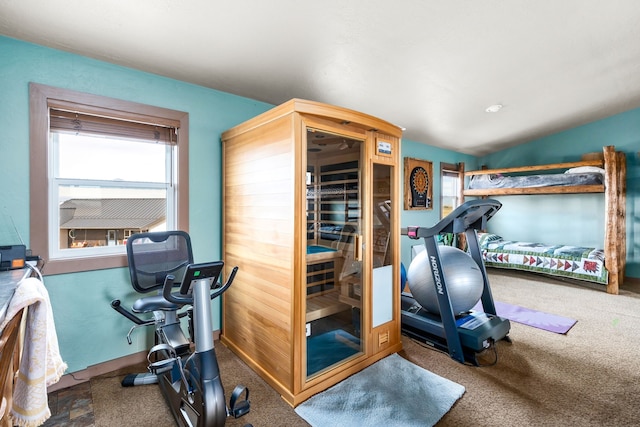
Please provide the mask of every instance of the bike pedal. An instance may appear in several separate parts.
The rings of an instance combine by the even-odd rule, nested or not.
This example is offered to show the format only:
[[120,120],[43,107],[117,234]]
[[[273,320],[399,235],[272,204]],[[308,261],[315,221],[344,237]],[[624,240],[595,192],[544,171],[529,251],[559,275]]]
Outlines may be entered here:
[[[233,391],[230,400],[230,412],[234,418],[238,418],[243,416],[250,412],[249,389],[241,385],[237,385]],[[238,402],[237,400],[244,391],[244,400]]]
[[[164,343],[153,346],[148,352],[147,359],[149,363],[148,367],[148,371],[156,375],[171,370],[175,363],[179,360],[173,347]],[[160,359],[153,362],[152,361],[154,355],[158,359],[157,352],[162,356],[167,356],[163,359]]]
[[151,363],[148,367],[148,371],[153,374],[156,375],[166,372],[172,369],[176,362],[176,358],[171,359],[166,359],[158,361]]
[[235,418],[239,418],[245,415],[250,412],[250,402],[246,401],[242,401],[244,402],[238,402],[238,404],[236,408],[232,409],[232,414]]

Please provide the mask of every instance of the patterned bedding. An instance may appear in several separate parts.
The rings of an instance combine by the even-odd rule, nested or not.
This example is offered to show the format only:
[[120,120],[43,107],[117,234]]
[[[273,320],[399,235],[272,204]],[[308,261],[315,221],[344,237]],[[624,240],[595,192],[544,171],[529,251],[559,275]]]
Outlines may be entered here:
[[603,249],[561,245],[548,245],[540,243],[520,242],[505,240],[498,235],[487,233],[478,233],[478,237],[480,246],[486,266],[529,271],[593,282],[607,285],[608,279],[608,272],[604,266],[604,253]]

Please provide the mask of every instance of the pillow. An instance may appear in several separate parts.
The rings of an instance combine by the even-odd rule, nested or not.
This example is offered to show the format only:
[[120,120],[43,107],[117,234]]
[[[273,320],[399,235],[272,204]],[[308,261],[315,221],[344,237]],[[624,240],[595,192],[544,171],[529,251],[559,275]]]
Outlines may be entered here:
[[495,234],[479,232],[477,235],[478,235],[478,241],[480,246],[483,247],[483,246],[488,244],[493,241],[499,241],[504,239],[500,236]]
[[502,237],[498,235],[489,233],[485,233],[481,232],[477,234],[480,235],[478,236],[485,240],[489,241],[502,240]]
[[601,168],[593,166],[584,166],[580,167],[577,167],[568,169],[565,173],[566,174],[573,174],[594,173],[599,173],[603,175],[604,177],[605,171],[605,170]]

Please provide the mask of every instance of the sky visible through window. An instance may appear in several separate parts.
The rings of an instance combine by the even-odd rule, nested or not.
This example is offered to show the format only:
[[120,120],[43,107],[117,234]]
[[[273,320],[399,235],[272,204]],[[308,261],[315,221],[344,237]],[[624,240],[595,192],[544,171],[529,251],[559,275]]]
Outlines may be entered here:
[[166,165],[167,145],[160,143],[143,142],[68,134],[60,133],[59,137],[58,178],[75,179],[86,179],[112,181],[165,182],[166,178],[165,165]]

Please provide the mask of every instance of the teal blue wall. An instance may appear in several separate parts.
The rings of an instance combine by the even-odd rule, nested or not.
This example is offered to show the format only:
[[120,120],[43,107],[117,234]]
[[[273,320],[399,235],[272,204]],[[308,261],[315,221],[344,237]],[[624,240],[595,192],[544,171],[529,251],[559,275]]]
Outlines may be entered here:
[[[407,157],[415,158],[432,162],[433,168],[433,209],[429,210],[404,210],[404,202],[401,217],[401,227],[414,226],[431,227],[437,223],[440,219],[441,202],[440,199],[440,162],[453,164],[463,162],[466,170],[478,169],[477,159],[472,156],[438,148],[405,139],[402,144],[402,158]],[[401,236],[401,258],[405,268],[409,267],[411,260],[411,246],[418,244],[423,244],[425,240],[412,240],[405,236]],[[403,187],[401,194],[404,194],[404,182]]]
[[[32,82],[188,112],[190,123],[190,232],[192,236],[196,261],[219,259],[221,250],[221,147],[220,136],[223,131],[269,109],[271,105],[178,81],[7,38],[0,37],[0,122],[4,131],[0,144],[0,214],[12,218],[24,242],[29,243],[29,134],[28,83]],[[130,305],[134,298],[125,268],[92,272],[47,276],[44,281],[51,298],[62,356],[72,372],[112,359],[147,349],[150,334],[139,330],[133,333],[134,344],[129,346],[124,338],[132,323],[111,309],[109,304],[112,299],[122,298]],[[219,319],[219,306],[213,305]],[[219,321],[213,326],[219,329]]]
[[[221,151],[220,136],[223,131],[269,109],[271,105],[186,83],[7,38],[0,37],[0,123],[5,130],[0,143],[0,214],[11,217],[25,242],[29,243],[29,129],[28,84],[33,82],[184,111],[190,114],[190,227],[197,261],[220,258],[221,242]],[[74,372],[95,364],[148,349],[150,335],[138,330],[133,335],[134,345],[128,346],[124,336],[132,324],[109,307],[111,299],[120,298],[129,305],[134,299],[125,268],[91,272],[46,276],[45,283],[51,298],[62,356],[69,366],[68,372]],[[603,144],[614,144],[628,152],[630,198],[628,204],[630,256],[633,261],[632,276],[640,277],[638,245],[632,242],[637,233],[640,204],[637,180],[639,173],[637,153],[640,134],[640,109],[493,155],[479,161],[474,157],[432,147],[419,142],[403,140],[402,155],[432,161],[434,168],[433,185],[436,190],[440,186],[439,162],[455,163],[464,161],[468,171],[486,162],[495,167],[536,162],[572,160],[572,154],[599,150]],[[402,211],[401,226],[414,225],[431,226],[439,220],[440,205],[439,194],[435,191],[433,211]],[[410,247],[414,242],[402,236],[402,259],[407,267],[410,260]],[[590,215],[582,215],[576,222],[590,224]],[[512,216],[506,209],[505,222]],[[603,208],[594,210],[600,217]],[[504,214],[501,210],[492,222]],[[220,309],[214,305],[218,319]],[[213,328],[220,328],[218,320]]]
[[[583,153],[602,152],[602,146],[613,145],[619,151],[625,152],[627,165],[627,277],[640,278],[640,180],[640,162],[639,158],[640,142],[640,109],[636,109],[565,131],[487,156],[479,160],[479,164],[485,164],[490,168],[494,168],[562,162],[578,161]],[[579,195],[539,196],[512,196],[494,197],[504,203],[503,207],[489,223],[489,230],[508,239],[549,243],[558,243],[602,247],[604,240],[604,214],[605,210],[604,195],[583,194]]]

